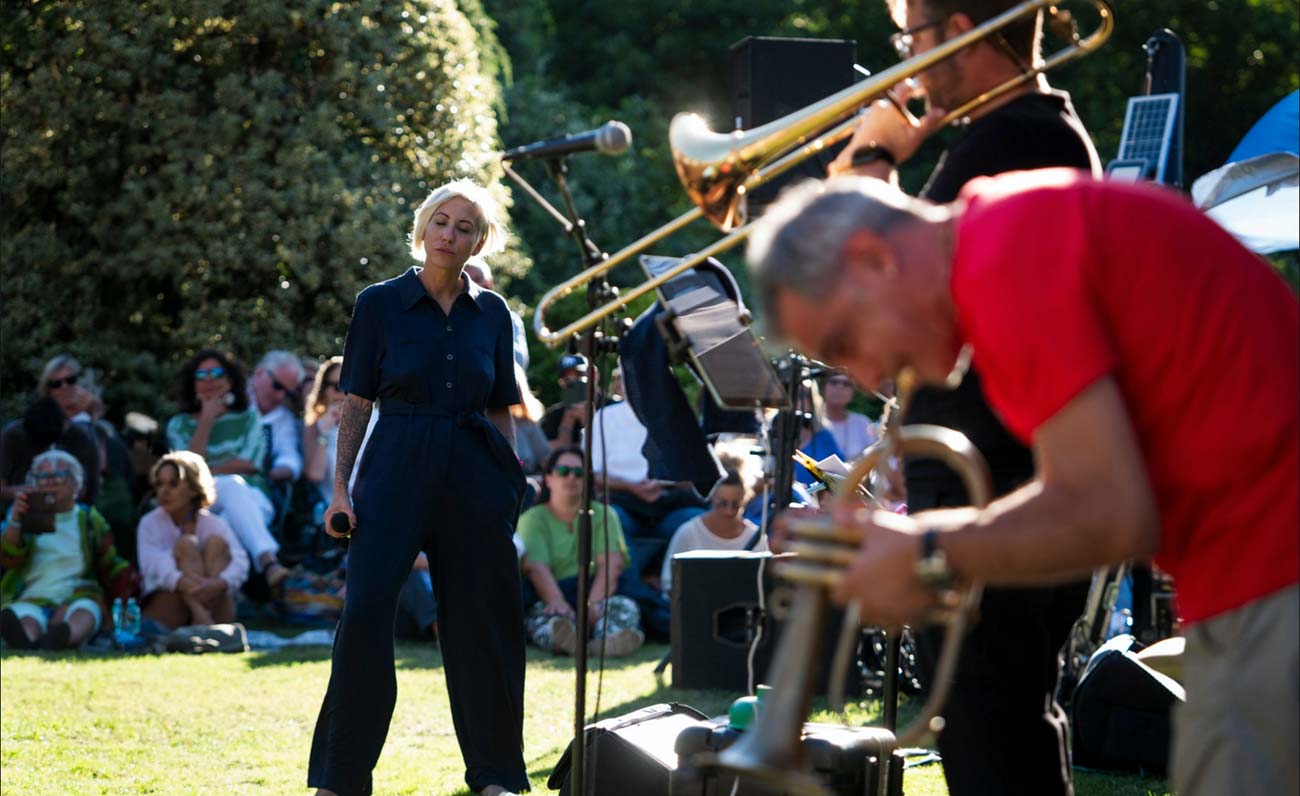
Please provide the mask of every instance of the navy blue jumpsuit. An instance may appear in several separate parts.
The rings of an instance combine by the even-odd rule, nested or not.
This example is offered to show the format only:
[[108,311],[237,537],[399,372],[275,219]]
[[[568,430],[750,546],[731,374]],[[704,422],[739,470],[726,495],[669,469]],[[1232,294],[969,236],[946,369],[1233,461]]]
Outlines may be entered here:
[[525,648],[518,562],[512,536],[525,480],[508,442],[483,414],[485,408],[505,408],[519,401],[514,375],[511,320],[505,300],[461,277],[467,287],[447,315],[425,290],[414,267],[399,277],[367,287],[358,295],[346,343],[340,386],[344,392],[375,401],[381,415],[358,465],[353,497],[357,528],[350,542],[346,602],[336,633],[330,681],[312,741],[308,786],[330,789],[344,796],[371,793],[371,773],[384,744],[396,698],[394,623],[399,594],[419,549],[427,553],[435,591],[444,665],[454,725],[466,768],[466,783],[476,792],[493,783],[518,792],[529,789],[522,749]]

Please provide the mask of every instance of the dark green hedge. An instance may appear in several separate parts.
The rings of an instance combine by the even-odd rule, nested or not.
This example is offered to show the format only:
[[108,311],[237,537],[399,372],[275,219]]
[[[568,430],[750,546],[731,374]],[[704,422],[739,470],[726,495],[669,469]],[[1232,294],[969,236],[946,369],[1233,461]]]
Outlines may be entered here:
[[[173,369],[183,356],[200,346],[218,345],[250,361],[272,346],[323,356],[340,352],[354,294],[366,283],[398,273],[412,263],[405,244],[411,212],[431,186],[456,175],[495,180],[500,79],[509,67],[477,2],[461,8],[443,0],[153,0],[8,3],[3,14],[3,70],[0,74],[0,156],[1,372],[4,416],[18,412],[45,357],[66,349],[105,373],[111,407],[168,413]],[[506,258],[516,273],[527,264],[513,251]]]

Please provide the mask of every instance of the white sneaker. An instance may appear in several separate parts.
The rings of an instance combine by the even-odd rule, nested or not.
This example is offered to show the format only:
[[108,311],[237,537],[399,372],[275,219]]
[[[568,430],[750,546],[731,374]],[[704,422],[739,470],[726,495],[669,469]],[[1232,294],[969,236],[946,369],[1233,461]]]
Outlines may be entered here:
[[575,655],[577,637],[575,623],[566,617],[556,616],[550,620],[549,627],[551,639],[552,651],[567,655]]
[[[630,628],[626,628],[614,632],[603,638],[605,657],[625,657],[637,651],[642,645],[644,641],[644,635],[641,630]],[[593,645],[598,652],[601,639],[596,639]]]

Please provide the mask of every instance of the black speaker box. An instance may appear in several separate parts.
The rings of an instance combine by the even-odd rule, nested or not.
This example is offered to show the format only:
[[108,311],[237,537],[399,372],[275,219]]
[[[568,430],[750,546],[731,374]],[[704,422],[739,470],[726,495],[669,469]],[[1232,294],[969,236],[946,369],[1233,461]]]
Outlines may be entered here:
[[[895,734],[882,728],[841,726],[809,723],[804,725],[801,743],[806,764],[828,793],[834,796],[903,796],[904,756],[896,749]],[[749,779],[743,779],[737,784],[734,775],[704,772],[694,766],[701,753],[720,753],[745,736],[723,725],[702,724],[682,729],[677,739],[678,766],[670,773],[671,796],[788,796],[783,792]]]
[[[762,629],[754,658],[755,685],[763,682],[784,624],[776,619],[770,603],[776,583],[771,571],[772,554],[764,552],[701,550],[675,555],[672,565],[671,638],[672,683],[674,688],[717,689],[743,694],[748,692],[747,657],[756,634]],[[814,694],[826,694],[828,672],[843,615],[842,611],[830,610],[821,646],[815,653],[818,661]],[[864,691],[861,667],[850,664],[844,692],[856,696]],[[765,561],[762,586],[769,610],[760,617],[757,580],[761,563]]]
[[1091,657],[1074,692],[1072,703],[1073,751],[1075,763],[1092,768],[1137,771],[1163,775],[1167,766],[1171,734],[1171,708],[1185,699],[1183,689],[1178,683],[1144,665],[1133,653],[1139,648],[1132,636],[1124,635],[1110,640]]
[[[856,41],[847,40],[747,37],[730,47],[735,122],[742,129],[749,129],[792,113],[855,83]],[[750,216],[755,218],[760,214],[762,206],[773,201],[785,185],[805,179],[824,179],[826,166],[844,145],[839,145],[808,159],[782,176],[750,193],[748,199]]]
[[[703,714],[685,705],[666,703],[652,706],[587,726],[585,730],[585,766],[588,773],[583,788],[593,796],[665,796],[669,793],[671,772],[677,768],[678,759],[675,747],[678,735],[690,728],[709,728],[713,726]],[[563,796],[571,796],[572,743],[556,765],[546,785],[557,791]]]

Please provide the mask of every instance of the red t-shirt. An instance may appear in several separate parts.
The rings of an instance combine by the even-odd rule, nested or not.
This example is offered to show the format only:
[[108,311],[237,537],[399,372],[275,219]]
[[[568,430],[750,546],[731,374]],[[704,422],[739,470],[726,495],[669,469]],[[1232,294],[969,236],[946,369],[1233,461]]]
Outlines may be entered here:
[[1188,622],[1204,620],[1300,581],[1300,303],[1270,267],[1172,191],[1150,186],[1095,181],[1070,170],[1045,170],[972,180],[962,195],[968,204],[959,224],[951,284],[962,337],[973,345],[988,400],[1014,434],[1029,443],[1036,429],[1097,379],[1111,374],[1125,399],[1159,505],[1162,538],[1156,562],[1176,578],[1180,611]]

